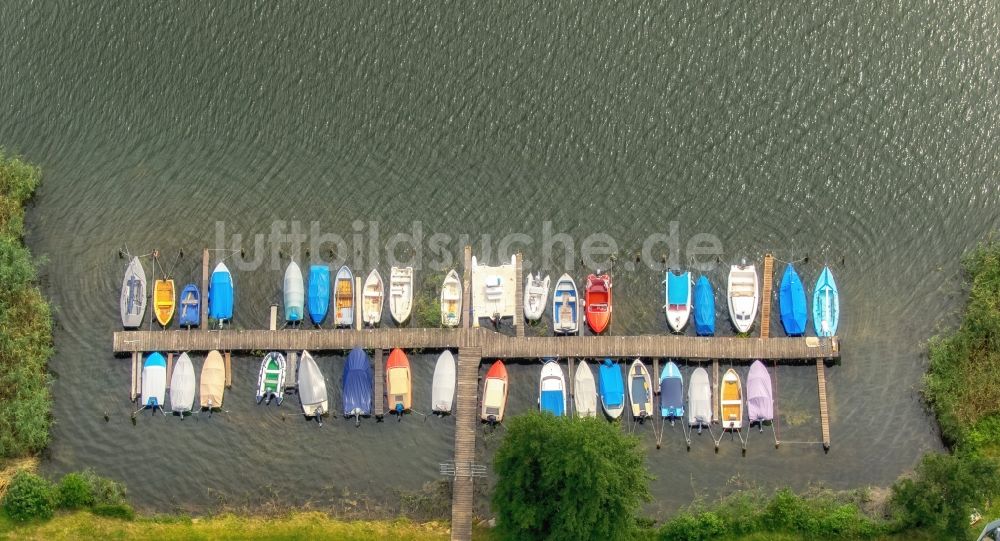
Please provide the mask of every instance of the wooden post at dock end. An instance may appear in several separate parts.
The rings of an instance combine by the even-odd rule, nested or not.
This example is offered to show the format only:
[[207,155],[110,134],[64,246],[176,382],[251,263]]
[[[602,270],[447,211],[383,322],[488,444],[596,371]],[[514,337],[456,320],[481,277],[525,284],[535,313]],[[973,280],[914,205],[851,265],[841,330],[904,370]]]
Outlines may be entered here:
[[226,388],[231,388],[232,384],[231,361],[231,352],[226,351],[224,356],[225,366],[225,384]]
[[769,338],[771,323],[772,288],[773,282],[773,270],[774,258],[772,254],[768,253],[764,256],[763,275],[763,293],[761,299],[761,315],[760,330],[761,338],[765,339]]
[[209,327],[207,318],[208,310],[209,278],[209,251],[206,247],[203,251],[202,270],[202,287],[200,303],[200,323],[202,327],[206,329]]
[[362,279],[359,277],[355,277],[354,290],[354,307],[352,312],[355,324],[355,329],[359,330],[362,329],[362,318],[360,314],[362,306]]
[[297,351],[286,351],[286,366],[285,389],[297,388]]
[[576,412],[571,410],[575,410],[574,378],[574,358],[572,357],[567,358],[568,364],[567,368],[568,374],[569,397],[567,407],[567,414],[571,415]]
[[139,371],[140,353],[138,352],[133,352],[132,355],[131,381],[130,392],[130,401],[134,403],[139,393],[139,389],[140,385],[139,381],[140,375]]
[[173,353],[168,351],[167,357],[166,380],[166,388],[169,389],[170,387],[170,383],[172,378],[173,358]]
[[473,319],[474,312],[472,304],[471,289],[471,246],[464,246],[463,288],[463,293],[462,310],[464,313],[462,319],[462,324],[464,329],[468,329]]
[[277,329],[277,304],[270,304],[269,325],[269,330],[274,331]]
[[515,255],[515,312],[513,325],[514,325],[517,337],[524,337],[525,331],[525,325],[523,307],[523,291],[524,285],[522,271],[523,266],[522,261],[523,257],[520,252]]
[[660,394],[660,380],[659,359],[654,357],[653,362],[653,371],[652,378],[653,380],[654,394]]
[[829,429],[829,422],[825,374],[825,367],[823,359],[817,359],[816,363],[818,386],[820,416],[822,436],[824,451],[828,451],[831,445]]
[[711,395],[715,403],[712,407],[713,416],[712,423],[718,422],[718,401],[715,397],[719,391],[719,364],[717,359],[712,359],[712,382]]
[[378,419],[382,419],[385,411],[384,371],[383,350],[379,348],[374,350],[373,354],[374,374],[374,380],[373,411],[373,415]]

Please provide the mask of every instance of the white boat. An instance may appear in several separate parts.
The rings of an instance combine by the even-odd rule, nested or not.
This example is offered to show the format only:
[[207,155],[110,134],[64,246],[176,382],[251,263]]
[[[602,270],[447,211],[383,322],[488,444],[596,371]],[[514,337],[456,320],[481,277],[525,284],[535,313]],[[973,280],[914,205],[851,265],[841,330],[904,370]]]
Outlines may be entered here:
[[529,321],[535,321],[541,318],[547,303],[550,284],[550,278],[547,274],[543,280],[538,272],[533,277],[530,272],[525,276],[524,289],[524,303],[523,307],[525,319]]
[[445,350],[439,355],[435,368],[432,385],[432,412],[445,414],[450,413],[452,409],[456,386],[456,363],[453,355],[450,350]]
[[127,328],[133,328],[140,327],[143,321],[143,317],[146,304],[147,290],[147,284],[144,270],[138,257],[133,257],[125,271],[120,296],[120,313],[123,326]]
[[170,404],[172,412],[180,414],[183,418],[184,414],[189,413],[193,410],[196,390],[196,378],[193,364],[187,352],[181,354],[174,365],[170,385]]
[[712,392],[711,385],[707,371],[702,367],[698,367],[692,373],[689,380],[688,391],[688,422],[691,427],[697,427],[699,434],[704,427],[710,427],[712,420]]
[[391,268],[390,279],[389,296],[390,312],[393,319],[396,323],[401,325],[409,319],[412,307],[413,291],[413,267],[394,267]]
[[677,274],[669,270],[666,272],[665,287],[665,303],[664,307],[668,323],[672,330],[678,333],[682,332],[689,320],[692,308],[692,280],[689,272]]
[[553,294],[552,314],[554,333],[573,334],[577,332],[579,327],[580,301],[577,288],[572,278],[567,274],[563,274],[557,282]]
[[743,265],[732,265],[728,278],[728,285],[727,296],[730,315],[736,329],[742,333],[748,332],[753,325],[758,307],[759,296],[758,289],[758,277],[754,265]]
[[597,394],[596,381],[588,363],[582,360],[577,366],[574,378],[574,405],[577,417],[596,417],[597,413]]
[[326,385],[323,375],[315,361],[309,352],[304,350],[301,354],[297,371],[298,394],[303,412],[306,416],[316,417],[318,421],[324,414],[328,413],[328,397]]
[[544,363],[541,371],[539,385],[539,408],[556,416],[565,416],[567,412],[566,397],[567,393],[565,376],[557,360],[551,359]]
[[440,297],[441,311],[441,322],[444,327],[455,327],[459,325],[461,317],[462,305],[462,284],[456,271],[452,268],[446,276],[443,283]]
[[145,360],[141,373],[141,404],[144,409],[150,409],[154,411],[159,408],[162,412],[165,404],[166,386],[166,363],[162,354],[153,351]]
[[364,323],[370,326],[375,326],[379,324],[381,319],[384,294],[384,286],[383,281],[377,269],[373,269],[369,274],[364,284],[362,291],[362,313]]
[[354,324],[354,306],[355,302],[353,272],[345,265],[340,267],[336,275],[334,285],[334,320],[335,326],[342,327],[352,327]]
[[636,359],[630,366],[627,381],[632,417],[640,422],[653,415],[653,392],[650,374],[640,359]]
[[298,322],[302,320],[304,316],[305,293],[304,282],[300,267],[292,260],[286,268],[283,280],[283,295],[285,319],[289,322]]

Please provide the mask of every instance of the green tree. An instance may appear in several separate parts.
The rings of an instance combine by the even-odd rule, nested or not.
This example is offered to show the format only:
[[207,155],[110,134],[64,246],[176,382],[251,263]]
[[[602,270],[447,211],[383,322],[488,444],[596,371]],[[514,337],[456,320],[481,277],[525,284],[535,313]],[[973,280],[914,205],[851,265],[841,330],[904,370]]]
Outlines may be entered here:
[[505,439],[495,455],[494,466],[498,479],[492,500],[497,516],[496,532],[501,539],[522,540],[547,539],[553,540],[628,539],[636,526],[636,516],[642,502],[650,500],[648,476],[638,438],[624,434],[618,426],[598,419],[561,418],[547,414],[534,413],[510,419]]
[[21,470],[16,473],[7,489],[3,499],[3,508],[12,519],[22,522],[33,519],[47,519],[52,516],[57,497],[55,489],[49,481],[31,472]]

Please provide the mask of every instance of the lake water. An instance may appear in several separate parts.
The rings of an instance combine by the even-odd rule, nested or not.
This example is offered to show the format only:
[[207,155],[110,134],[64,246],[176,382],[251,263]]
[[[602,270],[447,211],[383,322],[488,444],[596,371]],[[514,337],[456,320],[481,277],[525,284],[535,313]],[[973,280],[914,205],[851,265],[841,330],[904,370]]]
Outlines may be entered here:
[[[782,261],[796,260],[808,288],[828,262],[842,289],[842,363],[827,370],[833,447],[824,455],[819,439],[815,370],[806,364],[778,369],[782,448],[753,432],[746,457],[728,440],[717,455],[705,435],[687,453],[679,429],[668,430],[658,451],[649,426],[638,427],[655,481],[650,512],[660,517],[697,496],[712,496],[734,478],[773,485],[850,487],[888,484],[941,443],[919,397],[926,338],[955,323],[963,299],[958,258],[1000,224],[998,14],[991,2],[959,2],[841,6],[820,2],[745,7],[723,2],[586,6],[574,2],[410,5],[331,4],[11,2],[0,6],[0,144],[43,166],[44,182],[27,217],[29,248],[46,259],[41,285],[55,307],[54,426],[45,468],[54,473],[88,467],[126,482],[134,502],[148,511],[210,510],[219,505],[310,504],[348,510],[355,495],[392,508],[403,494],[440,479],[437,465],[451,458],[454,420],[410,416],[401,423],[330,421],[321,429],[294,416],[296,399],[277,409],[252,404],[258,359],[236,358],[227,415],[196,419],[129,418],[129,361],[111,355],[111,333],[119,328],[120,247],[141,255],[159,248],[163,265],[182,285],[199,277],[201,247],[232,247],[240,234],[247,262],[229,255],[237,286],[237,326],[264,327],[270,303],[280,302],[281,256],[312,246],[311,255],[388,271],[386,244],[395,233],[423,232],[420,279],[444,252],[459,258],[464,235],[495,264],[505,236],[534,263],[545,259],[545,233],[566,233],[578,251],[587,237],[616,243],[614,334],[667,332],[662,312],[662,274],[648,265],[675,246],[677,262],[691,264],[689,244],[712,239],[720,253],[694,261],[719,264],[705,272],[719,288],[728,264],[772,252]],[[525,362],[511,368],[510,414],[535,409],[539,365]],[[427,413],[434,355],[412,355],[417,409]],[[260,252],[253,248],[252,235],[290,232],[295,221],[305,237]],[[338,405],[342,356],[318,356]],[[586,275],[576,251],[567,269],[560,246],[548,273]],[[502,431],[479,440],[484,464],[499,444]],[[655,234],[668,235],[637,265],[634,257]],[[418,252],[404,241],[393,253],[404,260]]]

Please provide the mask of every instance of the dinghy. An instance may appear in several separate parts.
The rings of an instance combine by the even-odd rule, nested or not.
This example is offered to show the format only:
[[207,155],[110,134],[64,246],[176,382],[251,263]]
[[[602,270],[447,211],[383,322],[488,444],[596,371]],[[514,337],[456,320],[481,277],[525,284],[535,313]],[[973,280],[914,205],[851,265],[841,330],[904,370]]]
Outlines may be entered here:
[[315,361],[309,352],[304,350],[300,357],[297,370],[297,387],[302,410],[305,416],[315,418],[322,427],[322,416],[329,412],[327,387],[324,377]]
[[483,383],[481,420],[493,424],[502,422],[504,415],[508,393],[508,375],[504,363],[498,359],[488,370]]
[[390,313],[393,319],[397,324],[401,325],[409,319],[411,313],[413,293],[413,267],[392,267],[390,275],[390,289],[389,293]]
[[806,297],[803,285],[798,274],[794,269],[792,264],[787,264],[779,288],[779,297],[780,317],[787,336],[801,336],[805,334],[807,319]]
[[577,417],[596,417],[597,413],[597,393],[596,382],[589,364],[585,361],[580,361],[576,369],[576,373],[574,376],[574,406]]
[[180,355],[174,365],[170,383],[170,404],[172,413],[178,414],[182,417],[193,410],[196,390],[196,378],[193,364],[187,352]]
[[373,399],[373,372],[370,358],[361,348],[354,348],[349,353],[345,363],[342,379],[343,399],[343,409],[345,417],[356,417],[356,426],[360,424],[360,417],[367,417],[371,415]]
[[462,285],[457,272],[453,268],[446,276],[443,283],[440,296],[441,312],[441,324],[445,327],[457,327],[460,322],[462,306]]
[[715,329],[715,299],[713,289],[707,277],[701,275],[694,288],[694,304],[693,308],[696,334],[699,336],[710,336],[714,335]]
[[175,285],[173,279],[159,279],[154,282],[154,310],[155,316],[160,325],[164,327],[168,326],[175,313]]
[[154,413],[159,408],[162,413],[165,402],[166,386],[166,362],[162,354],[153,351],[145,360],[141,374],[141,403],[144,409],[151,409]]
[[272,399],[276,399],[276,404],[280,406],[283,399],[284,384],[286,369],[286,360],[283,354],[279,352],[269,352],[262,360],[259,371],[258,386],[256,397],[256,403],[259,404],[266,399],[268,405]]
[[753,325],[758,307],[758,278],[754,265],[744,265],[731,265],[728,281],[728,289],[727,296],[730,315],[737,332],[747,333]]
[[310,265],[307,299],[308,309],[310,318],[314,325],[320,325],[324,320],[328,312],[330,297],[330,271],[328,265]]
[[552,313],[554,332],[558,334],[574,334],[578,332],[579,317],[578,302],[578,291],[572,278],[567,274],[563,274],[559,279],[556,284],[553,296]]
[[432,386],[432,412],[436,413],[447,414],[451,413],[456,387],[456,363],[453,355],[450,350],[445,350],[439,355],[434,372]]
[[304,314],[305,295],[303,277],[300,268],[296,262],[292,261],[288,265],[285,272],[283,282],[283,294],[285,319],[287,322],[294,323],[302,321]]
[[218,320],[220,328],[225,321],[232,319],[234,306],[234,287],[232,275],[226,265],[222,262],[219,262],[211,275],[208,298],[208,318]]
[[599,392],[603,409],[608,417],[612,419],[616,419],[620,417],[625,407],[625,398],[624,383],[620,367],[617,363],[606,357],[599,367]]
[[363,286],[362,301],[362,313],[364,323],[373,327],[378,325],[381,321],[384,292],[383,281],[377,269],[373,269],[369,274]]
[[839,321],[839,292],[829,267],[825,267],[817,280],[813,295],[813,317],[816,334],[821,337],[833,337],[836,333]]
[[223,358],[219,351],[215,350],[209,352],[201,370],[199,393],[200,407],[207,410],[218,409],[222,408],[225,385],[225,367]]
[[543,312],[546,306],[550,283],[550,277],[546,275],[542,280],[540,273],[536,273],[533,277],[530,272],[525,276],[524,289],[524,302],[523,309],[525,319],[529,321],[535,321],[541,318]]
[[547,359],[542,367],[540,378],[539,391],[539,406],[541,411],[548,412],[558,417],[566,415],[566,381],[562,370],[556,359]]
[[739,376],[735,370],[730,367],[725,373],[720,384],[719,420],[722,425],[724,430],[738,430],[742,428],[743,420],[743,395],[741,382]]
[[630,366],[628,373],[629,391],[629,395],[632,413],[632,417],[640,422],[653,415],[653,392],[650,375],[641,359],[636,359]]
[[142,325],[146,301],[146,279],[144,270],[138,257],[133,257],[126,268],[120,295],[120,313],[123,326],[127,328],[136,328]]
[[660,375],[660,395],[661,415],[664,419],[668,419],[673,423],[675,419],[683,418],[684,412],[683,378],[677,366],[674,362],[671,361],[666,363]]
[[703,428],[710,427],[712,420],[712,393],[710,381],[707,371],[703,367],[698,367],[692,372],[689,383],[688,392],[688,422],[691,427],[697,427],[699,434]]
[[771,379],[766,367],[760,360],[752,362],[747,379],[747,403],[749,427],[756,423],[762,427],[763,423],[773,421],[773,397]]
[[609,274],[601,274],[599,270],[597,275],[593,274],[588,275],[585,290],[585,307],[587,323],[595,334],[599,334],[605,331],[610,321],[612,308],[611,281]]
[[397,348],[392,350],[387,360],[385,377],[386,381],[386,392],[390,409],[401,418],[403,413],[411,409],[412,401],[412,381],[409,361],[404,352]]
[[354,281],[353,274],[347,266],[342,266],[337,272],[335,280],[335,325],[339,327],[352,327],[354,324]]
[[200,311],[201,307],[200,300],[200,289],[194,284],[187,284],[183,289],[181,293],[179,323],[183,327],[198,327],[200,323]]
[[672,330],[677,333],[681,333],[688,322],[692,309],[692,281],[690,271],[678,274],[668,270],[666,274],[665,305],[664,307],[668,323]]

